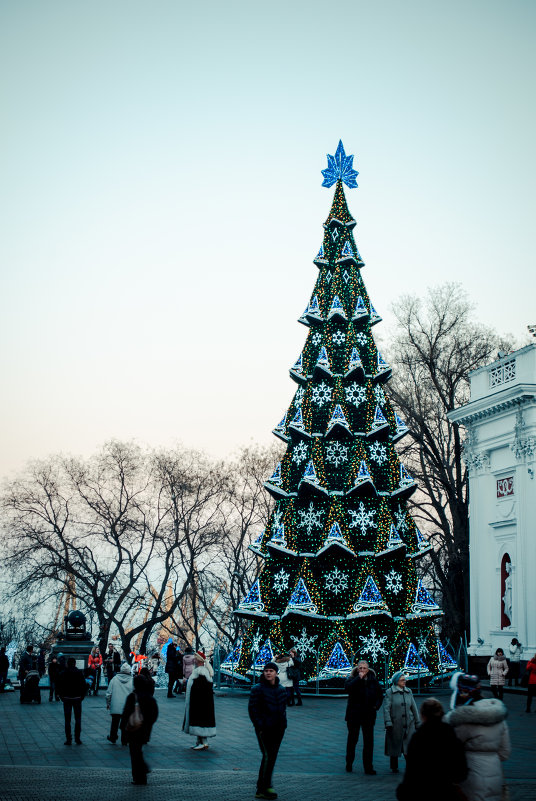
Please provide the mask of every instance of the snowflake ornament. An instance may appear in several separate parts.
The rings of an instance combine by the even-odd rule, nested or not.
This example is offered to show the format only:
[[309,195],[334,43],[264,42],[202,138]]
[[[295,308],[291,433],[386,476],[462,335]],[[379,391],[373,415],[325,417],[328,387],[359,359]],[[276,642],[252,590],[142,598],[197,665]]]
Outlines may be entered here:
[[283,567],[279,572],[274,574],[273,589],[279,594],[285,590],[288,589],[290,574],[286,573]]
[[302,660],[306,657],[307,653],[311,652],[315,652],[314,644],[318,637],[318,635],[308,636],[305,627],[303,627],[300,636],[295,635],[291,635],[294,645]]
[[325,458],[328,463],[332,464],[337,468],[343,463],[348,460],[348,446],[338,441],[328,443],[326,447],[326,454]]
[[362,536],[365,536],[368,529],[373,527],[375,524],[374,518],[375,514],[375,510],[367,510],[363,501],[359,503],[358,511],[349,509],[349,514],[351,515],[352,519],[349,524],[351,528],[360,528]]
[[386,445],[378,441],[374,441],[369,448],[369,455],[371,460],[380,465],[388,461],[387,449]]
[[302,463],[306,459],[307,455],[308,448],[306,442],[301,441],[292,449],[292,461],[298,465]]
[[393,569],[385,575],[386,589],[393,593],[395,595],[402,591],[403,588],[402,575]]
[[305,394],[305,390],[303,387],[299,387],[296,392],[295,397],[295,406],[297,407],[301,407]]
[[315,332],[311,337],[311,341],[314,346],[316,346],[320,344],[322,340],[322,336],[319,332]]
[[332,341],[334,345],[343,345],[346,340],[346,336],[343,331],[339,330],[338,330],[333,333],[332,337]]
[[262,641],[262,637],[259,631],[257,630],[253,637],[251,641],[250,653],[253,655],[258,652]]
[[377,404],[381,405],[385,404],[386,398],[383,388],[379,385],[376,385],[374,389],[374,393]]
[[355,381],[352,384],[345,388],[345,396],[347,401],[357,407],[358,406],[366,401],[366,387],[358,385]]
[[387,635],[383,636],[378,636],[374,628],[371,630],[369,635],[364,636],[360,635],[360,638],[363,643],[363,651],[369,654],[373,662],[375,662],[380,654],[388,654],[387,649],[383,646],[387,640]]
[[396,527],[399,531],[403,532],[407,532],[408,526],[406,514],[406,510],[400,508],[397,510],[395,510]]
[[272,533],[276,533],[279,528],[280,527],[283,516],[283,512],[279,511],[274,512],[274,513],[272,521]]
[[336,595],[348,588],[348,574],[344,573],[336,567],[330,572],[325,575],[325,588]]
[[367,341],[367,336],[363,333],[361,332],[355,335],[355,340],[361,345],[366,345],[368,340]]
[[307,510],[299,510],[299,514],[301,518],[299,526],[305,527],[308,535],[310,535],[313,528],[322,528],[322,519],[325,511],[321,509],[315,510],[313,502],[311,501]]
[[327,403],[331,402],[332,392],[332,388],[323,381],[319,384],[312,387],[312,402],[320,407]]
[[429,655],[428,640],[428,635],[421,635],[417,637],[417,641],[418,651],[420,655]]

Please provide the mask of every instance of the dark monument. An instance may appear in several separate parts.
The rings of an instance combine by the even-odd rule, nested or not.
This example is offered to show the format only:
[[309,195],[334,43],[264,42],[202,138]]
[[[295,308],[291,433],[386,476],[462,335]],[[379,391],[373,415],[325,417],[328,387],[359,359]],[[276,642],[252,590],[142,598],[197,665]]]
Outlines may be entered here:
[[77,667],[83,669],[87,667],[88,656],[95,645],[86,629],[86,617],[80,610],[72,610],[64,619],[64,631],[59,634],[57,642],[52,647],[52,655],[57,657],[62,653],[66,658],[74,657],[77,663]]

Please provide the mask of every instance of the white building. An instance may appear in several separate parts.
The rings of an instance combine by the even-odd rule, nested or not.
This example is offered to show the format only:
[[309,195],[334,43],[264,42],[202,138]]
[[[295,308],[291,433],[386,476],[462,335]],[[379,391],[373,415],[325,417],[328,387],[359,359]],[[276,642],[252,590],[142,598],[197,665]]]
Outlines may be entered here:
[[511,639],[516,636],[525,648],[523,658],[530,659],[536,651],[536,345],[530,345],[470,373],[470,402],[448,414],[449,420],[464,425],[467,433],[464,456],[469,472],[470,530],[470,653],[474,656],[488,656],[501,646],[507,655]]

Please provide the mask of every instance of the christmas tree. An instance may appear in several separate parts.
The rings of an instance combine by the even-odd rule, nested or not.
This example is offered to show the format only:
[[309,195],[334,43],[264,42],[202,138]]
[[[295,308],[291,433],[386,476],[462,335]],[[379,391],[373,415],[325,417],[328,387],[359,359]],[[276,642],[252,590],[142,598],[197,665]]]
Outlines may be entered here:
[[430,676],[453,670],[455,664],[435,634],[433,621],[443,613],[417,575],[416,562],[430,547],[408,512],[407,501],[417,485],[398,457],[394,444],[409,431],[393,409],[383,387],[393,371],[377,348],[371,330],[381,319],[370,300],[361,275],[363,263],[352,233],[356,224],[347,207],[343,186],[357,187],[353,162],[340,141],[335,156],[328,155],[328,168],[322,171],[324,187],[336,187],[319,252],[313,260],[319,272],[309,303],[299,320],[308,330],[305,346],[289,373],[298,386],[290,406],[273,433],[287,444],[285,455],[264,485],[277,501],[267,527],[250,548],[264,559],[262,572],[234,613],[251,621],[246,634],[222,665],[223,670],[244,676],[258,671],[277,652],[296,647],[303,662],[304,680],[345,678],[358,658],[366,658],[384,677],[402,668],[410,675]]

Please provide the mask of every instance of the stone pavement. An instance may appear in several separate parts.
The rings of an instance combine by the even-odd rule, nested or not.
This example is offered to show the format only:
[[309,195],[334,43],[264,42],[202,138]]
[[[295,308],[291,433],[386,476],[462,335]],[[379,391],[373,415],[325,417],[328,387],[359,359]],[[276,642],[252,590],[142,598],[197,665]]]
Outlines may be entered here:
[[[147,787],[130,786],[129,750],[107,742],[109,719],[103,696],[87,698],[83,703],[82,746],[64,747],[62,703],[48,703],[45,691],[42,705],[20,705],[18,693],[0,694],[0,801],[71,801],[75,799],[109,801],[195,798],[222,801],[250,801],[254,796],[259,757],[258,747],[247,714],[247,695],[219,695],[216,700],[217,735],[207,752],[191,752],[192,739],[181,733],[184,697],[168,700],[163,692],[157,691],[160,715],[145,753],[152,770]],[[274,784],[282,801],[322,801],[333,796],[339,801],[355,801],[360,795],[368,801],[392,801],[399,778],[389,772],[388,759],[383,756],[383,726],[379,721],[376,727],[375,746],[377,777],[364,777],[359,763],[354,766],[354,774],[344,772],[345,737],[344,698],[306,697],[303,707],[289,708],[289,725],[274,774]],[[510,712],[508,719],[513,749],[512,758],[503,765],[513,801],[536,798],[536,714],[523,714],[525,698],[514,694],[504,697]],[[450,694],[437,692],[446,707]]]

